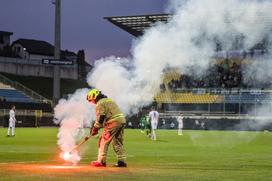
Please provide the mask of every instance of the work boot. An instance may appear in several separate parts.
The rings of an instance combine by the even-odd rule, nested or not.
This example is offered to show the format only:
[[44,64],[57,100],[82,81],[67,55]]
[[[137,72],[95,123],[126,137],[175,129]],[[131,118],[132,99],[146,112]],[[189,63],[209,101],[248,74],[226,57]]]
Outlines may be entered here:
[[93,167],[106,167],[106,163],[104,162],[96,161],[92,161],[90,165]]
[[123,161],[118,161],[118,163],[113,166],[115,167],[127,167],[127,164]]

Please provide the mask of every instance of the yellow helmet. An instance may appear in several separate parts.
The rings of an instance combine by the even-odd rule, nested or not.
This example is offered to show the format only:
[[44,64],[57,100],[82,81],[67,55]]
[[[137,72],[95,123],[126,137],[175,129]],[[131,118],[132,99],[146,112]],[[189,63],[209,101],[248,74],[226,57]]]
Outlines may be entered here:
[[100,93],[101,92],[96,89],[92,89],[88,92],[87,96],[87,100],[90,102],[96,103],[95,102],[95,101],[97,97]]

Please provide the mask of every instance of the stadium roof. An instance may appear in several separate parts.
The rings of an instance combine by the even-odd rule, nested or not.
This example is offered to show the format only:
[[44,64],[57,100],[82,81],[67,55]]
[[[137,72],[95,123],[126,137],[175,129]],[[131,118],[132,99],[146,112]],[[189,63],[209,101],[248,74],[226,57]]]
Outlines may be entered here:
[[163,22],[165,23],[174,15],[170,14],[156,14],[152,15],[147,15],[127,16],[123,16],[109,17],[105,17],[105,19],[106,19],[115,25],[126,31],[131,34],[137,37],[143,35],[145,30],[153,25],[158,22]]

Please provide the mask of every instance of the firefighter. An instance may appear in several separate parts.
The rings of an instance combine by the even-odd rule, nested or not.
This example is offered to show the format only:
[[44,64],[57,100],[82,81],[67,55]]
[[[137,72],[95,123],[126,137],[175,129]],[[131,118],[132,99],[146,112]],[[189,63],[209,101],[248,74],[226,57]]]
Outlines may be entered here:
[[106,96],[96,89],[93,89],[88,92],[87,97],[88,102],[92,103],[96,105],[96,120],[93,127],[91,128],[90,132],[92,136],[97,135],[100,128],[104,127],[103,132],[99,139],[98,148],[98,157],[96,161],[91,162],[91,166],[96,167],[106,167],[106,160],[108,148],[112,140],[113,148],[117,156],[118,162],[113,166],[120,167],[126,167],[127,165],[125,162],[125,152],[123,144],[124,130],[126,121],[124,115],[121,111],[117,104],[111,99]]

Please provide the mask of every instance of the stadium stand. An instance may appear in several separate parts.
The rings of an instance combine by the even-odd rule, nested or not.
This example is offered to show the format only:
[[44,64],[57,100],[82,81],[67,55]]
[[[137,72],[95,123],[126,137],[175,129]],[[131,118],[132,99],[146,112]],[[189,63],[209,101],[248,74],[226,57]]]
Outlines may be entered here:
[[42,110],[46,112],[52,112],[52,107],[51,103],[46,101],[46,102],[41,101],[38,99],[33,98],[27,95],[23,92],[12,87],[3,83],[1,83],[0,94],[0,109],[10,109],[11,106],[15,104],[18,109],[35,110]]
[[0,97],[4,98],[7,100],[5,101],[12,102],[24,102],[28,103],[32,102],[36,102],[36,101],[32,99],[32,98],[17,90],[12,88],[4,88],[6,89],[1,88],[0,91]]
[[[272,110],[272,83],[268,82],[264,84],[258,84],[254,79],[254,74],[249,81],[245,81],[244,70],[253,65],[261,57],[268,53],[267,44],[266,40],[263,40],[252,47],[245,49],[236,44],[230,50],[222,50],[221,42],[214,41],[216,49],[215,55],[211,59],[210,67],[202,77],[193,77],[198,74],[187,75],[174,69],[167,68],[164,72],[160,86],[160,92],[154,98],[153,106],[156,105],[160,113],[159,127],[172,129],[177,128],[177,124],[176,117],[180,112],[184,113],[184,129],[201,129],[258,130],[267,129],[272,131],[272,124],[264,125],[261,127],[251,127],[261,120],[271,120],[271,116],[266,118],[257,116],[257,107],[262,106],[266,107]],[[150,14],[152,15],[129,16],[105,17],[108,21],[134,36],[139,37],[143,35],[146,29],[152,26],[158,22],[163,23],[168,22],[172,18],[173,14]],[[150,110],[151,104],[141,109],[143,110],[134,117],[135,121],[131,121],[134,127],[138,126],[139,120],[142,114],[146,115]],[[252,93],[252,89],[258,90],[259,93]],[[201,91],[196,89],[202,89]]]
[[23,101],[30,102],[42,102],[51,103],[50,100],[49,100],[37,93],[25,86],[16,81],[14,81],[10,79],[2,74],[0,74],[0,83],[1,81],[2,85],[6,85],[7,88],[2,88],[1,94],[3,98],[5,95],[10,101],[17,102],[15,101],[21,102],[25,102]]
[[24,102],[28,103],[33,102],[33,103],[37,101],[34,100],[30,97],[24,94],[24,93],[13,88],[9,85],[2,82],[0,82],[0,97],[2,101],[5,100],[5,102]]
[[159,103],[190,103],[192,104],[205,103],[209,104],[214,103],[222,103],[224,98],[222,96],[218,95],[212,95],[208,93],[202,94],[193,94],[192,92],[188,93],[178,93],[168,92],[169,91],[161,93],[155,97],[155,100]]
[[16,116],[18,121],[17,126],[20,127],[25,127],[32,126],[30,127],[39,126],[53,126],[52,117],[52,106],[51,101],[41,96],[28,88],[17,82],[11,80],[4,76],[5,75],[0,74],[0,126],[8,126],[9,112],[10,108],[14,105],[16,106]]
[[0,89],[5,89],[10,88],[12,87],[8,85],[1,82],[0,83]]

